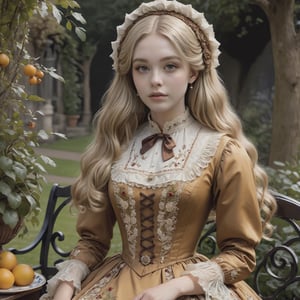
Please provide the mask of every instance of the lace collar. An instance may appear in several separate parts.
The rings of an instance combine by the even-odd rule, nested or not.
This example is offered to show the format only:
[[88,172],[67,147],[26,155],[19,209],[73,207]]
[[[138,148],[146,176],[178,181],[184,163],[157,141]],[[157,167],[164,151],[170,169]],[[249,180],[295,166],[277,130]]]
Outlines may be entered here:
[[158,133],[162,132],[170,135],[176,131],[180,130],[185,127],[186,127],[194,120],[190,113],[189,109],[187,108],[184,113],[181,114],[176,117],[172,120],[165,123],[162,130],[161,130],[159,126],[156,122],[151,119],[151,116],[149,112],[148,116],[148,123],[153,133]]
[[192,181],[201,175],[203,170],[207,167],[212,158],[215,154],[221,138],[223,134],[209,129],[199,124],[191,115],[188,110],[183,115],[179,116],[174,120],[165,124],[164,130],[170,134],[176,143],[174,150],[174,157],[164,162],[161,155],[162,141],[158,141],[150,150],[143,154],[140,153],[142,142],[143,139],[153,133],[161,132],[158,126],[153,122],[147,122],[142,126],[121,156],[119,160],[112,165],[111,177],[112,181],[129,185],[156,188],[166,186],[173,183]]

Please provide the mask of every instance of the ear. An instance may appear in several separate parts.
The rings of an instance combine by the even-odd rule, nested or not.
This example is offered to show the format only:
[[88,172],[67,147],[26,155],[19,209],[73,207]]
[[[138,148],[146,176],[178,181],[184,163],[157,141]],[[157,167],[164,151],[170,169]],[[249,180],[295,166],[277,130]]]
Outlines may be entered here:
[[195,83],[193,82],[197,79],[199,72],[199,71],[190,70],[192,71],[190,73],[189,84]]

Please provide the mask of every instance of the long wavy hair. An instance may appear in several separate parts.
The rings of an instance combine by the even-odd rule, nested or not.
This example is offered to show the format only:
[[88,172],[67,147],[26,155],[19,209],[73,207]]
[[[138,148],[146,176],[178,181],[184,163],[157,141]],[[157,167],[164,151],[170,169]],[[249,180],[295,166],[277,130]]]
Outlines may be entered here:
[[270,236],[272,229],[270,220],[276,209],[276,202],[268,190],[268,179],[266,174],[257,162],[257,152],[253,144],[245,137],[240,120],[230,105],[227,94],[223,84],[214,68],[206,68],[202,58],[202,51],[199,42],[190,27],[174,16],[163,15],[161,16],[148,16],[138,21],[129,31],[123,41],[119,50],[118,63],[119,68],[102,100],[103,105],[96,115],[94,121],[95,132],[94,139],[83,155],[81,161],[81,174],[72,187],[72,195],[75,205],[88,205],[91,209],[102,210],[106,203],[107,186],[111,175],[111,167],[113,162],[118,159],[123,149],[132,138],[138,128],[146,119],[148,110],[138,97],[132,78],[132,58],[137,43],[144,37],[152,33],[157,33],[167,38],[172,44],[182,58],[190,64],[192,70],[200,72],[193,85],[193,89],[188,91],[186,97],[186,104],[194,118],[201,124],[238,140],[245,148],[252,162],[257,186],[257,197],[261,211],[263,228],[265,236]]

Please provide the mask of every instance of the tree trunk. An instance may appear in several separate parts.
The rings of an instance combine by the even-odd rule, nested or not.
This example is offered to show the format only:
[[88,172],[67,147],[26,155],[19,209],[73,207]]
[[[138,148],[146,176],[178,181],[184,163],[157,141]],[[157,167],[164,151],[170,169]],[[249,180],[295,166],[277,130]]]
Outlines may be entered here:
[[82,68],[84,76],[83,88],[84,94],[83,109],[82,122],[81,120],[82,125],[88,126],[90,125],[91,117],[91,101],[90,82],[90,70],[91,62],[93,58],[93,55],[92,55],[86,59],[83,63],[83,64]]
[[294,0],[255,0],[255,2],[262,7],[268,17],[271,35],[274,65],[275,79],[275,92],[273,102],[272,125],[272,139],[269,161],[270,166],[276,161],[289,161],[299,153],[300,147],[300,59],[299,38],[295,30],[294,19]]

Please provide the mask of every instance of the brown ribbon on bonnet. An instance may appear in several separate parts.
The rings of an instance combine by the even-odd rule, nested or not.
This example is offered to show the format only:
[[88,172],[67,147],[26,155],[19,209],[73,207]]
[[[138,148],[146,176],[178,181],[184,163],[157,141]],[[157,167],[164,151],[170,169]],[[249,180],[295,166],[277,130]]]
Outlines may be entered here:
[[160,133],[156,133],[142,140],[142,147],[140,151],[140,155],[145,153],[151,148],[154,146],[158,139],[162,139],[162,157],[163,161],[166,161],[174,157],[173,149],[176,145],[172,138],[169,134]]

